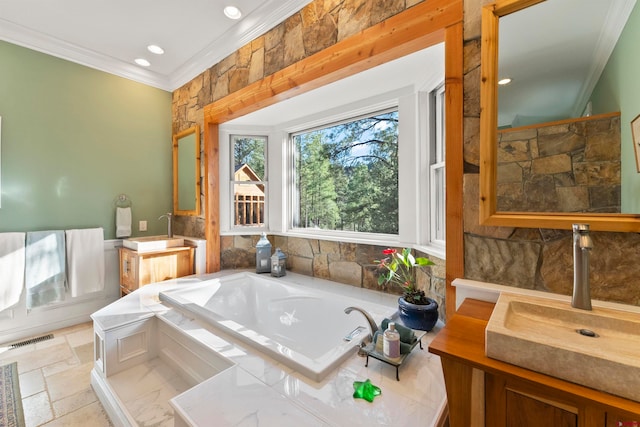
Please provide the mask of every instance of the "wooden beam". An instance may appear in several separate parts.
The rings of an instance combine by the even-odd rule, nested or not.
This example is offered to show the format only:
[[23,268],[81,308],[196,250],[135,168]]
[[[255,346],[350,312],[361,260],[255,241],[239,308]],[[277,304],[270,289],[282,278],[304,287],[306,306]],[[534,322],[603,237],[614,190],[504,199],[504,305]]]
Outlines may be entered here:
[[463,60],[463,24],[459,23],[446,29],[445,36],[445,99],[446,171],[446,312],[448,319],[456,312],[456,292],[451,283],[455,278],[464,278],[464,238],[463,205],[464,150],[463,137],[463,83],[464,79]]
[[204,151],[205,177],[205,227],[206,249],[207,260],[206,261],[206,268],[207,272],[216,272],[220,270],[220,225],[219,220],[220,216],[219,199],[219,137],[218,124],[205,122],[204,129],[204,137],[205,147]]

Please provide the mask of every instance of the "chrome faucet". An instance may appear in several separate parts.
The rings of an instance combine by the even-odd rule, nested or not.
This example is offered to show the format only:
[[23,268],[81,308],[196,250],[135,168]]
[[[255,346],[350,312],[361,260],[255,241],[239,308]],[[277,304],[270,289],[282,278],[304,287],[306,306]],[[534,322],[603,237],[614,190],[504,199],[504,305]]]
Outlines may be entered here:
[[167,218],[168,223],[167,226],[167,236],[171,238],[172,236],[173,238],[172,223],[172,218],[173,214],[170,212],[166,213],[168,214],[162,215],[157,219],[159,220],[163,218]]
[[592,310],[590,294],[589,271],[589,260],[590,252],[593,247],[593,243],[589,233],[589,224],[573,224],[573,248],[574,276],[573,293],[571,305],[575,308],[587,310]]
[[362,313],[365,317],[368,323],[371,330],[371,339],[373,339],[374,334],[378,331],[378,327],[376,323],[370,314],[363,309],[358,307],[354,307],[353,306],[345,308],[344,312],[347,314],[352,313],[350,312],[354,310],[359,312]]

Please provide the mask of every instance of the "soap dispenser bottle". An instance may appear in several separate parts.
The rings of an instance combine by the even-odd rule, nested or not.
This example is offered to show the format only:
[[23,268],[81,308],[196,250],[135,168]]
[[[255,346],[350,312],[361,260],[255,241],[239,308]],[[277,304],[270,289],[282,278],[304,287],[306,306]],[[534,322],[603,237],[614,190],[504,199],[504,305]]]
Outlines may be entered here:
[[271,250],[272,246],[265,233],[263,232],[261,237],[256,245],[256,273],[267,273],[271,272]]
[[388,359],[392,361],[397,361],[400,357],[400,337],[399,333],[395,329],[395,322],[389,322],[388,329],[384,331],[383,338],[383,355]]

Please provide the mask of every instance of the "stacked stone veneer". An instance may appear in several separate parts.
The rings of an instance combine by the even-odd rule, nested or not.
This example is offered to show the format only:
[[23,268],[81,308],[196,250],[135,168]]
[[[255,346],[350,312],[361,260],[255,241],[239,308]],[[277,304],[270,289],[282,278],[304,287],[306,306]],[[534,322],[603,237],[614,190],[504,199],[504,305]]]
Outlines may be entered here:
[[[315,0],[274,28],[241,48],[207,70],[174,92],[172,104],[173,132],[177,133],[198,123],[203,130],[204,122],[203,108],[207,105],[291,65],[417,4],[424,0]],[[380,258],[383,247],[308,239],[270,236],[272,243],[288,254],[287,268],[294,272],[327,279],[355,286],[397,292],[394,288],[387,289],[378,287],[373,260]],[[255,245],[259,236],[223,236],[221,240],[221,264],[223,269],[255,267]],[[429,257],[437,264],[418,273],[417,284],[440,304],[440,317],[444,319],[445,275],[444,261]],[[176,216],[174,225],[176,234],[204,237],[204,217]],[[203,193],[203,212],[206,205]],[[203,164],[201,176],[205,173]]]
[[[315,0],[280,24],[244,46],[173,92],[172,101],[172,130],[174,134],[198,124],[204,130],[204,107],[230,94],[289,66],[367,28],[377,24],[423,1],[418,0]],[[175,233],[204,238],[204,216],[199,217],[189,216],[175,216]],[[204,164],[201,164],[201,212],[205,212],[206,204],[204,193]],[[204,144],[201,144],[202,150],[200,158],[204,159]]]
[[620,213],[620,168],[621,164],[620,137],[620,117],[616,115],[579,119],[498,131],[497,211],[569,212]]
[[[287,270],[306,275],[325,279],[345,284],[392,293],[401,294],[401,290],[393,285],[378,286],[377,264],[373,262],[384,257],[382,251],[388,247],[371,245],[281,236],[268,236],[274,250],[278,247],[287,255],[286,264]],[[222,236],[222,244],[221,261],[223,269],[256,268],[256,251],[255,246],[260,236]],[[427,257],[436,264],[416,269],[416,285],[439,304],[440,318],[445,319],[445,262],[438,258],[414,251],[414,255]]]
[[[480,80],[481,6],[491,2],[487,0],[465,0],[464,42],[464,188],[464,265],[466,278],[569,295],[572,289],[572,237],[570,231],[503,227],[484,227],[479,225],[478,215],[479,203],[479,154]],[[633,233],[592,232],[594,247],[591,254],[591,293],[593,298],[640,305],[640,234]]]

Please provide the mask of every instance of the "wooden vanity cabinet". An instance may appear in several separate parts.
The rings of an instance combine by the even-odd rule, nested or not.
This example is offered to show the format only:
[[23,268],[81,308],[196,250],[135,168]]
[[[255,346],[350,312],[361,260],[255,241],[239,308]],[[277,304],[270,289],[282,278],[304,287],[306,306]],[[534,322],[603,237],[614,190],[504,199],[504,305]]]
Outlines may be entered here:
[[429,351],[440,356],[448,397],[450,427],[631,427],[640,426],[640,403],[572,383],[486,357],[485,352],[485,329],[495,304],[467,299],[430,344]]
[[140,252],[127,248],[119,248],[120,268],[121,297],[143,286],[148,284],[190,275],[194,273],[194,248],[185,246],[165,249],[159,251],[145,252]]
[[[578,416],[586,410],[570,397],[557,393],[552,389],[534,386],[514,380],[503,376],[485,373],[484,377],[485,385],[485,426],[524,427],[548,426],[553,427],[578,427]],[[597,425],[604,426],[604,415],[601,411]],[[592,419],[599,416],[595,414],[591,414]]]

